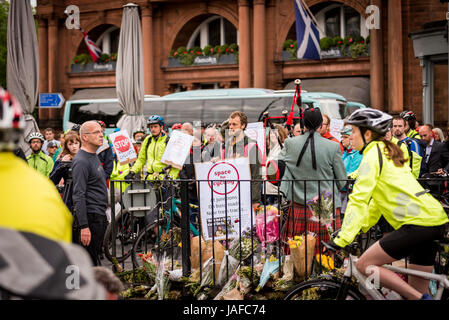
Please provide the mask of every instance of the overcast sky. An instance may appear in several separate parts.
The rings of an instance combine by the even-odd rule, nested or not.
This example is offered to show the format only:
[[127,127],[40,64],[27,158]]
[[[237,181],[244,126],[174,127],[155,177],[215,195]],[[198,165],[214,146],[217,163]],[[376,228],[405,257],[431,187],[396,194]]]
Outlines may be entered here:
[[31,5],[34,7],[36,6],[36,1],[38,0],[30,0]]

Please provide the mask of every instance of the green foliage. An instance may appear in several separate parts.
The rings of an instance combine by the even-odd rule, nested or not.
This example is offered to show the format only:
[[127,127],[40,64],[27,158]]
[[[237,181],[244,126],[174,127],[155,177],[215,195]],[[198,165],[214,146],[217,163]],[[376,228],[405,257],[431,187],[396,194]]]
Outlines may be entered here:
[[214,48],[214,54],[220,55],[222,54],[221,50],[221,46],[220,45],[216,45]]
[[325,51],[330,49],[334,44],[334,42],[333,38],[328,37],[324,37],[320,39],[320,45],[321,49]]
[[224,44],[220,46],[220,53],[223,54],[227,54],[231,53],[229,51],[229,46],[228,44]]
[[337,47],[341,47],[342,46],[344,42],[343,38],[339,37],[341,36],[337,36],[333,38],[333,46]]
[[85,53],[78,55],[73,58],[71,64],[80,64],[85,65],[86,63],[93,62],[93,61],[90,55]]
[[205,56],[209,56],[214,54],[214,50],[212,46],[210,45],[206,45],[203,50],[203,52]]
[[296,59],[297,45],[297,41],[291,39],[287,39],[283,44],[283,50],[289,52],[290,54],[290,59]]
[[350,46],[349,49],[351,57],[354,58],[361,56],[366,56],[367,54],[367,45],[364,43],[355,43]]
[[238,45],[235,43],[231,43],[233,44],[229,45],[229,50],[232,55],[232,53],[236,54],[238,51]]
[[368,37],[366,39],[366,43],[369,44],[370,42],[370,35],[368,35]]
[[347,35],[347,37],[346,35],[344,39],[344,43],[347,47],[348,46],[354,43],[355,41],[355,36],[351,35]]
[[178,55],[177,56],[182,58],[183,57],[188,53],[187,48],[184,46],[182,46],[178,48],[177,51]]
[[6,88],[6,73],[7,51],[7,27],[9,7],[9,2],[4,1],[0,1],[0,86]]

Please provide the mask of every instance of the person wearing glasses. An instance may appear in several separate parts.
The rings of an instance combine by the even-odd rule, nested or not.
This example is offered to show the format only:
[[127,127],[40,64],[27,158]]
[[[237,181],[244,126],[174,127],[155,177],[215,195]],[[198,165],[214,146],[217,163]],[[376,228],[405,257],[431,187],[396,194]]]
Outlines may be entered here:
[[328,115],[324,114],[322,114],[323,120],[322,126],[317,130],[321,135],[324,138],[335,142],[338,143],[342,154],[344,153],[344,148],[342,144],[330,133],[330,119]]
[[103,132],[100,124],[96,121],[87,121],[80,126],[81,149],[76,154],[73,160],[72,169],[73,189],[72,198],[75,218],[73,234],[73,241],[85,247],[90,255],[94,265],[100,265],[99,257],[104,236],[107,225],[106,211],[108,204],[108,195],[104,169],[96,153],[97,149],[103,145]]

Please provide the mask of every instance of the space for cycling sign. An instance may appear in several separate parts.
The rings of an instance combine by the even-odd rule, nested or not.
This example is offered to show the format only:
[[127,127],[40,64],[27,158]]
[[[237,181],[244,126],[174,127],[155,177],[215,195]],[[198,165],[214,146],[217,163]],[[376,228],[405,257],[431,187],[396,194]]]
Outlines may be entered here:
[[137,159],[137,155],[133,146],[130,138],[126,129],[110,134],[109,136],[112,141],[113,147],[116,153],[118,159],[121,165],[135,161]]
[[251,227],[251,215],[253,212],[251,201],[251,195],[250,170],[248,158],[239,158],[215,162],[195,163],[195,169],[200,204],[200,216],[203,236],[206,240],[223,240],[227,238],[231,239],[239,236],[239,232]]

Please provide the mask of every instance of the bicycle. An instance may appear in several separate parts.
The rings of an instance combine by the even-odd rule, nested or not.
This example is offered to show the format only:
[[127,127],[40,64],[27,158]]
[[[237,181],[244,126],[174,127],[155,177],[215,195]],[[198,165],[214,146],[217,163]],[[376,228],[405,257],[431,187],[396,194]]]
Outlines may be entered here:
[[[306,281],[294,287],[285,295],[284,300],[366,300],[368,298],[375,300],[388,300],[389,297],[393,297],[398,300],[402,299],[399,294],[391,290],[386,290],[373,284],[362,274],[357,270],[356,265],[358,258],[355,254],[359,251],[359,244],[354,242],[341,251],[348,256],[345,258],[339,256],[335,249],[329,246],[326,242],[322,241],[322,243],[330,252],[334,252],[336,257],[343,259],[345,266],[343,274],[331,275],[324,275],[322,279],[315,279]],[[449,282],[447,275],[441,274],[430,273],[389,265],[383,265],[383,267],[397,273],[415,276],[425,279],[433,280],[437,281],[438,289],[434,299],[437,300],[445,300],[449,299],[446,289],[449,289]],[[440,247],[449,246],[449,243],[437,241]]]
[[[134,268],[138,268],[142,266],[141,260],[138,254],[143,254],[153,250],[160,254],[164,252],[171,252],[172,257],[174,251],[180,242],[181,218],[181,212],[179,208],[181,201],[176,196],[177,186],[177,182],[170,177],[168,172],[172,166],[166,166],[163,170],[166,174],[162,180],[153,182],[153,186],[155,190],[159,191],[160,195],[160,201],[156,204],[157,212],[153,221],[147,219],[148,224],[145,227],[138,235],[131,249],[131,257]],[[190,231],[194,236],[198,236],[200,231],[189,221],[189,227]],[[198,206],[189,203],[190,208],[198,209]],[[168,199],[163,201],[164,194]]]

